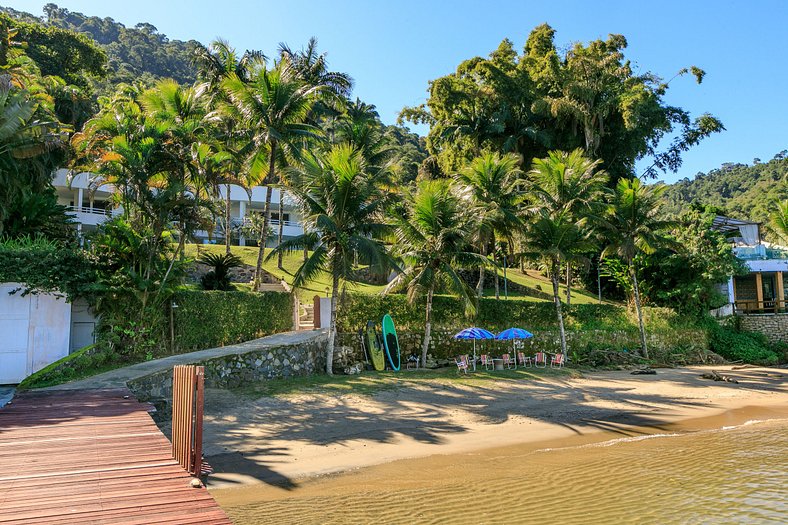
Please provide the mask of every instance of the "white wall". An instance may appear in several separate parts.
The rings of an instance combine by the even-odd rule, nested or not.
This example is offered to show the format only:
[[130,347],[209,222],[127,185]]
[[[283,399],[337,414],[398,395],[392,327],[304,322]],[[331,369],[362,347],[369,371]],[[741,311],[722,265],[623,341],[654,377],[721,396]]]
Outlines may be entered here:
[[0,288],[0,384],[18,383],[24,378],[68,354],[71,325],[71,306],[64,298],[51,294],[30,295],[22,297],[20,292],[9,294],[9,292],[21,287],[16,283],[1,283]]

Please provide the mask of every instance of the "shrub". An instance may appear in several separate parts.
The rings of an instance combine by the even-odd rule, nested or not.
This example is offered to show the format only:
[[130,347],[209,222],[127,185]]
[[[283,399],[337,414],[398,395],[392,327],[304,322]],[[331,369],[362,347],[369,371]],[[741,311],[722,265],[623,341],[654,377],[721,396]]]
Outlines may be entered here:
[[260,293],[236,291],[184,291],[176,294],[174,300],[177,305],[174,312],[175,326],[175,339],[178,352],[189,351],[233,344],[275,333],[291,330],[293,322],[293,310],[292,295],[273,292]]
[[720,324],[713,320],[708,320],[710,343],[710,349],[729,360],[764,365],[772,365],[778,363],[778,355],[771,347],[766,337],[759,333],[742,331],[730,324]]
[[227,291],[232,290],[232,286],[229,271],[242,265],[242,261],[238,256],[231,254],[219,254],[207,253],[200,258],[199,262],[213,268],[201,278],[201,283],[204,290],[218,290]]

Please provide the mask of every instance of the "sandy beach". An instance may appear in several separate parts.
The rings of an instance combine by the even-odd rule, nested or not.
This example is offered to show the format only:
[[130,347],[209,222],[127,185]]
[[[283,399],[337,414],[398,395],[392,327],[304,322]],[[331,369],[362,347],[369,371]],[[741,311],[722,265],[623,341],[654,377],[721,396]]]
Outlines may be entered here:
[[732,369],[728,366],[717,366],[713,369],[738,379],[738,384],[712,381],[699,376],[712,368],[698,367],[658,370],[657,375],[633,375],[625,371],[539,376],[526,380],[404,381],[403,386],[364,395],[316,391],[255,399],[226,391],[210,390],[206,398],[205,455],[216,471],[210,478],[210,487],[224,506],[243,501],[250,494],[228,488],[265,484],[275,494],[294,490],[312,478],[413,458],[440,455],[448,456],[515,445],[585,443],[617,436],[637,436],[675,431],[684,422],[693,422],[685,431],[743,423],[752,419],[788,418],[788,370],[759,368]]

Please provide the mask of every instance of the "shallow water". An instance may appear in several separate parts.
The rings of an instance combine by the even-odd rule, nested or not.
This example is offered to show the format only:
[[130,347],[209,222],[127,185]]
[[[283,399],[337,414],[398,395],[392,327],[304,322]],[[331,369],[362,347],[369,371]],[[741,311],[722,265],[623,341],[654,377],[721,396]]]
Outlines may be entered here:
[[213,491],[214,495],[236,524],[312,524],[387,523],[398,524],[613,523],[617,524],[788,523],[788,418],[763,421],[752,421],[691,432],[683,431],[617,437],[609,435],[601,442],[579,444],[568,441],[553,447],[526,445],[465,454],[400,461],[351,473],[308,481],[291,491],[265,486]]

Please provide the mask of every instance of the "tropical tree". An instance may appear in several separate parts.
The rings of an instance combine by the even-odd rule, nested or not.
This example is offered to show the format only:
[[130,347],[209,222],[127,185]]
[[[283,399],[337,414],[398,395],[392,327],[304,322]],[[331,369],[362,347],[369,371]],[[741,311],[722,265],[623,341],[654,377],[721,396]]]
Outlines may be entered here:
[[776,201],[774,204],[773,210],[770,216],[770,225],[772,229],[780,239],[784,241],[788,240],[788,200]]
[[546,267],[552,285],[553,297],[560,334],[561,350],[566,358],[567,352],[567,346],[559,286],[561,275],[561,262],[579,258],[583,252],[593,248],[594,244],[591,238],[591,229],[587,227],[587,218],[576,221],[570,213],[564,210],[553,212],[547,208],[538,208],[527,223],[523,233],[523,245],[527,248],[522,255],[529,258],[543,262]]
[[617,184],[614,198],[600,224],[600,234],[607,244],[602,254],[603,257],[618,256],[626,263],[631,281],[634,301],[638,318],[643,357],[648,358],[648,350],[641,306],[641,299],[634,259],[639,253],[652,254],[660,247],[676,247],[675,243],[663,233],[675,224],[660,217],[659,212],[660,200],[666,189],[664,184],[645,185],[637,178],[619,180]]
[[[209,113],[206,117],[211,126],[210,133],[213,144],[221,158],[217,166],[216,186],[213,193],[216,198],[220,195],[219,186],[224,186],[225,194],[223,226],[226,254],[230,254],[233,229],[231,210],[231,185],[239,186],[249,194],[258,179],[243,168],[244,158],[249,156],[249,152],[243,149],[250,146],[248,139],[249,131],[242,123],[242,119],[233,105],[229,103],[222,82],[231,75],[237,76],[242,82],[248,82],[255,71],[265,67],[265,55],[259,51],[247,51],[239,56],[235,49],[225,40],[217,39],[208,46],[199,45],[195,47],[192,59],[198,70],[199,89],[205,91],[205,102]],[[212,161],[217,162],[217,157],[213,157]]]
[[293,183],[292,190],[302,209],[305,233],[282,242],[268,255],[268,259],[279,253],[314,247],[313,251],[294,273],[293,286],[300,287],[327,272],[331,281],[331,300],[329,338],[326,357],[326,373],[332,374],[333,356],[336,334],[336,313],[340,286],[353,281],[356,257],[380,269],[391,262],[382,243],[378,240],[387,228],[383,218],[385,201],[378,178],[380,173],[369,173],[362,155],[349,144],[334,145],[327,153],[305,153],[300,167],[293,167],[288,170]]
[[397,255],[402,259],[405,269],[385,288],[387,292],[407,285],[408,300],[413,301],[417,296],[426,295],[425,328],[421,357],[422,363],[425,367],[431,332],[433,298],[436,290],[445,289],[456,295],[464,302],[468,314],[476,311],[476,297],[472,290],[459,275],[457,270],[489,263],[486,258],[469,250],[471,238],[475,228],[472,212],[460,199],[449,180],[433,180],[420,183],[413,194],[406,196],[404,205],[397,209],[395,213]]
[[[511,247],[512,234],[520,223],[518,214],[521,197],[519,159],[515,154],[501,156],[492,152],[486,152],[470,162],[464,170],[460,172],[457,178],[460,183],[465,186],[473,206],[477,224],[477,235],[481,255],[487,256],[488,246],[496,247],[496,240],[506,240]],[[477,296],[482,297],[484,287],[485,267],[481,265],[477,287]],[[495,297],[499,299],[499,283],[497,271],[495,271]]]
[[[271,68],[259,68],[246,83],[234,73],[230,75],[221,83],[229,100],[241,118],[241,123],[251,131],[246,148],[250,153],[247,162],[247,168],[251,175],[267,186],[264,210],[265,223],[261,231],[267,231],[271,215],[271,185],[278,183],[276,171],[277,161],[284,157],[298,158],[304,140],[318,137],[320,129],[307,123],[307,117],[322,87],[305,84],[298,76],[287,60],[281,60]],[[255,277],[259,283],[266,246],[263,242],[259,247]],[[267,164],[267,173],[263,175]]]
[[[581,148],[569,152],[559,151],[550,151],[547,158],[534,160],[532,169],[528,174],[530,179],[529,192],[532,197],[534,206],[547,208],[553,217],[562,216],[567,220],[580,221],[584,218],[601,212],[605,195],[605,184],[608,179],[608,174],[599,168],[601,161],[588,159]],[[580,260],[576,257],[561,259],[566,266],[566,303],[571,304],[571,264]]]

